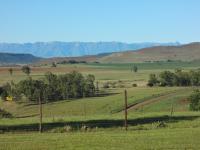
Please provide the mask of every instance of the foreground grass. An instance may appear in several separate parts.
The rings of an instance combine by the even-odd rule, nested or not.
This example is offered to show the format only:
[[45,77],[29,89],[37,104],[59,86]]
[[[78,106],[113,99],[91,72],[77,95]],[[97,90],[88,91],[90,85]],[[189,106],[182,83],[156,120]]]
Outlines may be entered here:
[[100,131],[82,133],[84,132],[68,133],[47,133],[41,134],[37,133],[29,134],[12,134],[0,135],[0,149],[5,150],[33,150],[37,149],[48,150],[54,149],[65,150],[92,150],[121,150],[125,149],[128,150],[139,149],[137,150],[146,149],[177,149],[175,150],[182,149],[200,149],[200,142],[199,144],[200,136],[200,128],[188,128],[184,129],[160,129],[144,131],[122,131],[116,130],[104,132]]

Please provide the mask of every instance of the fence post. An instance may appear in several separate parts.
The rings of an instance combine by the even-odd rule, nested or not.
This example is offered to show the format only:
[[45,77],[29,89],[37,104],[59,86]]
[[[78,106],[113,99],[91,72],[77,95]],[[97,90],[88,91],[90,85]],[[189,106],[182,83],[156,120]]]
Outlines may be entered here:
[[41,95],[39,97],[39,132],[42,133],[42,108]]
[[96,94],[98,94],[99,90],[99,82],[97,80],[96,85]]
[[125,130],[127,131],[127,90],[125,88],[124,95],[125,97],[124,98],[125,102],[124,111],[125,118],[124,123]]

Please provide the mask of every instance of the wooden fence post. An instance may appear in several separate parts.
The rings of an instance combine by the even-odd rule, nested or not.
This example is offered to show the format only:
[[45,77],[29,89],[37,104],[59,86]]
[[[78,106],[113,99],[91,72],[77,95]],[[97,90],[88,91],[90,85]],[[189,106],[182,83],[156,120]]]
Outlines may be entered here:
[[124,125],[126,132],[127,130],[127,90],[125,88],[124,94],[125,98],[124,96],[125,104],[124,110],[125,112],[124,111],[125,116]]
[[41,95],[39,97],[39,132],[42,133],[42,108]]

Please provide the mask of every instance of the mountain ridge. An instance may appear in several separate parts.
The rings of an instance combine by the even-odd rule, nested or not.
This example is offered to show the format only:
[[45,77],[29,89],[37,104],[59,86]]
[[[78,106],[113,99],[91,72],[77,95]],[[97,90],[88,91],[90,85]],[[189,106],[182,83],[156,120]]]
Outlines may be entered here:
[[138,49],[150,47],[162,45],[164,46],[169,45],[179,45],[181,44],[177,42],[171,43],[156,43],[151,42],[137,43],[133,43],[113,42],[62,42],[57,41],[53,42],[45,42],[25,43],[0,43],[0,52],[15,53],[28,53],[38,57],[50,58],[51,57],[73,57],[89,55],[95,55],[103,53],[108,53],[125,51],[130,49],[133,50],[138,50]]

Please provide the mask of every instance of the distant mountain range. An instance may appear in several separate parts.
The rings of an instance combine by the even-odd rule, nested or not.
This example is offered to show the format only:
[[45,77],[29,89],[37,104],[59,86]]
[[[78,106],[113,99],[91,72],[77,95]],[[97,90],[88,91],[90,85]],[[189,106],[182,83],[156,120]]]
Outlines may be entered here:
[[0,52],[13,53],[22,53],[20,54],[26,53],[34,55],[38,57],[50,58],[51,57],[72,57],[90,55],[94,55],[104,53],[120,52],[130,50],[137,50],[143,48],[158,46],[177,46],[181,44],[177,42],[173,43],[131,43],[131,44],[119,42],[37,42],[35,43],[26,43],[22,44],[16,43],[0,43]]
[[1,53],[0,51],[0,64],[17,64],[36,63],[48,64],[54,62],[59,62],[73,60],[91,62],[112,63],[128,63],[158,61],[196,61],[194,60],[200,61],[200,42],[195,42],[197,43],[192,43],[184,45],[172,46],[157,46],[139,49],[140,50],[132,50],[120,52],[103,53],[96,55],[91,55],[76,57],[61,57],[43,58],[34,56],[30,54],[21,54],[5,53]]
[[39,62],[42,63],[48,63],[66,61],[72,60],[81,61],[91,62],[112,63],[128,63],[143,62],[164,61],[196,61],[194,60],[200,61],[200,42],[195,42],[197,43],[192,43],[183,45],[173,46],[157,46],[136,50],[132,50],[121,52],[106,53],[97,55],[84,56],[80,57],[62,57],[43,59]]

